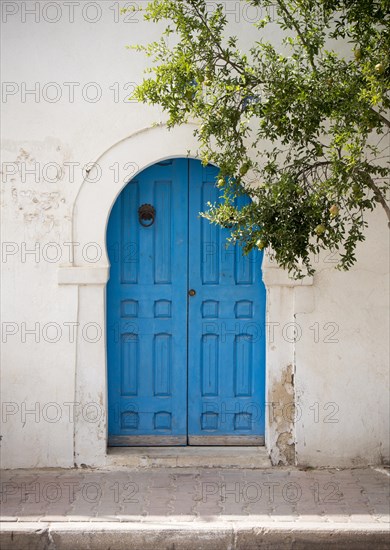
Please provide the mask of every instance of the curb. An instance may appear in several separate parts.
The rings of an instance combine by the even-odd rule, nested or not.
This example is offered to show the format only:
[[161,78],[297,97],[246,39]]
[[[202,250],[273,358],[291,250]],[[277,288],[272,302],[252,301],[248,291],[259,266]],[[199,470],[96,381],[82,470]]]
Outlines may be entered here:
[[256,525],[244,520],[239,523],[233,523],[216,521],[211,523],[199,522],[165,523],[133,522],[59,522],[54,523],[33,522],[7,522],[2,524],[0,536],[0,546],[2,550],[105,550],[113,549],[118,550],[138,549],[147,550],[212,550],[241,550],[270,549],[281,550],[288,549],[307,550],[311,549],[364,550],[371,548],[378,550],[388,550],[390,540],[389,527],[385,524],[360,524],[305,522],[260,522]]

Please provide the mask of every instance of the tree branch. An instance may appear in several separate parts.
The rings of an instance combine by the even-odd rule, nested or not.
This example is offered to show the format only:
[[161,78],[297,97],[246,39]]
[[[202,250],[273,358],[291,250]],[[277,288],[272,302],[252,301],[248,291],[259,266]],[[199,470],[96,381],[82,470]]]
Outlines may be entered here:
[[227,56],[226,51],[222,47],[218,40],[215,37],[213,33],[208,24],[207,20],[198,9],[196,5],[192,5],[192,6],[198,17],[201,21],[208,32],[213,41],[220,53],[222,58],[225,62],[229,64],[240,74],[246,74],[244,70],[243,70]]
[[302,170],[299,171],[297,175],[298,177],[302,175],[307,172],[309,172],[312,170],[316,169],[321,166],[327,166],[333,163],[331,162],[333,161],[319,161],[309,165],[305,166]]
[[298,25],[288,10],[283,0],[278,0],[277,3],[278,4],[288,20],[294,28],[298,35],[300,39],[302,44],[305,48],[307,52],[309,59],[310,64],[314,72],[317,70],[314,61],[313,56],[310,52],[310,48],[306,40]]
[[385,198],[382,194],[380,190],[371,177],[367,174],[365,174],[367,183],[369,187],[373,190],[375,196],[384,209],[387,215],[387,217],[389,221],[388,224],[390,228],[390,208]]
[[389,120],[380,113],[379,113],[372,108],[369,109],[382,121],[383,125],[384,124],[388,127],[390,128],[390,120]]

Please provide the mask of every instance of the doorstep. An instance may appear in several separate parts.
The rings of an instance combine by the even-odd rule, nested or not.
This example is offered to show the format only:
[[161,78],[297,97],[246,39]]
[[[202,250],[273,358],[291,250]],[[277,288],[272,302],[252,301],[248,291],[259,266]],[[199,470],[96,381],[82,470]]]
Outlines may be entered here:
[[264,446],[187,446],[183,447],[112,447],[108,449],[106,467],[149,468],[157,467],[194,468],[198,467],[209,468],[238,468],[261,469],[272,467],[268,454]]

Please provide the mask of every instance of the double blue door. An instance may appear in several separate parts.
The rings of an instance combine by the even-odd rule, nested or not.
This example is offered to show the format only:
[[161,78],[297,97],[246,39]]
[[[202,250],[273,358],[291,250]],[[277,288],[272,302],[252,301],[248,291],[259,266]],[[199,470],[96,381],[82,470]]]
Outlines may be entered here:
[[110,445],[236,445],[262,444],[264,440],[265,356],[265,290],[261,278],[261,253],[256,251],[244,257],[239,246],[226,247],[229,230],[213,225],[198,215],[207,208],[207,202],[218,202],[220,192],[214,183],[218,170],[210,165],[203,167],[199,160],[173,159],[149,167],[128,183],[119,196],[111,212],[107,232],[107,244],[111,266],[107,290],[108,416]]

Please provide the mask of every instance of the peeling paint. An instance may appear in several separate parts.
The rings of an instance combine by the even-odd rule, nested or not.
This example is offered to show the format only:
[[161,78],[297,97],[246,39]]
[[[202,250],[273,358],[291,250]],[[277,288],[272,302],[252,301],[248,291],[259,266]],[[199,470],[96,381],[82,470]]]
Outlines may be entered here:
[[68,223],[71,217],[71,201],[69,195],[71,187],[68,183],[66,166],[71,157],[70,148],[54,138],[47,138],[43,141],[30,141],[22,144],[5,140],[3,144],[2,180],[5,185],[2,194],[2,207],[12,206],[16,215],[16,219],[20,219],[26,233],[24,237],[36,240],[43,238],[54,231],[59,232],[64,221]]
[[279,380],[275,380],[269,392],[269,399],[272,404],[270,411],[270,423],[273,427],[277,435],[277,438],[274,445],[269,449],[271,460],[274,465],[290,465],[295,464],[295,445],[294,428],[295,406],[294,375],[294,368],[292,364],[288,364],[283,371]]
[[295,443],[291,432],[282,432],[278,437],[276,444],[280,452],[281,458],[279,461],[279,465],[284,465],[286,464],[291,465],[295,464]]

